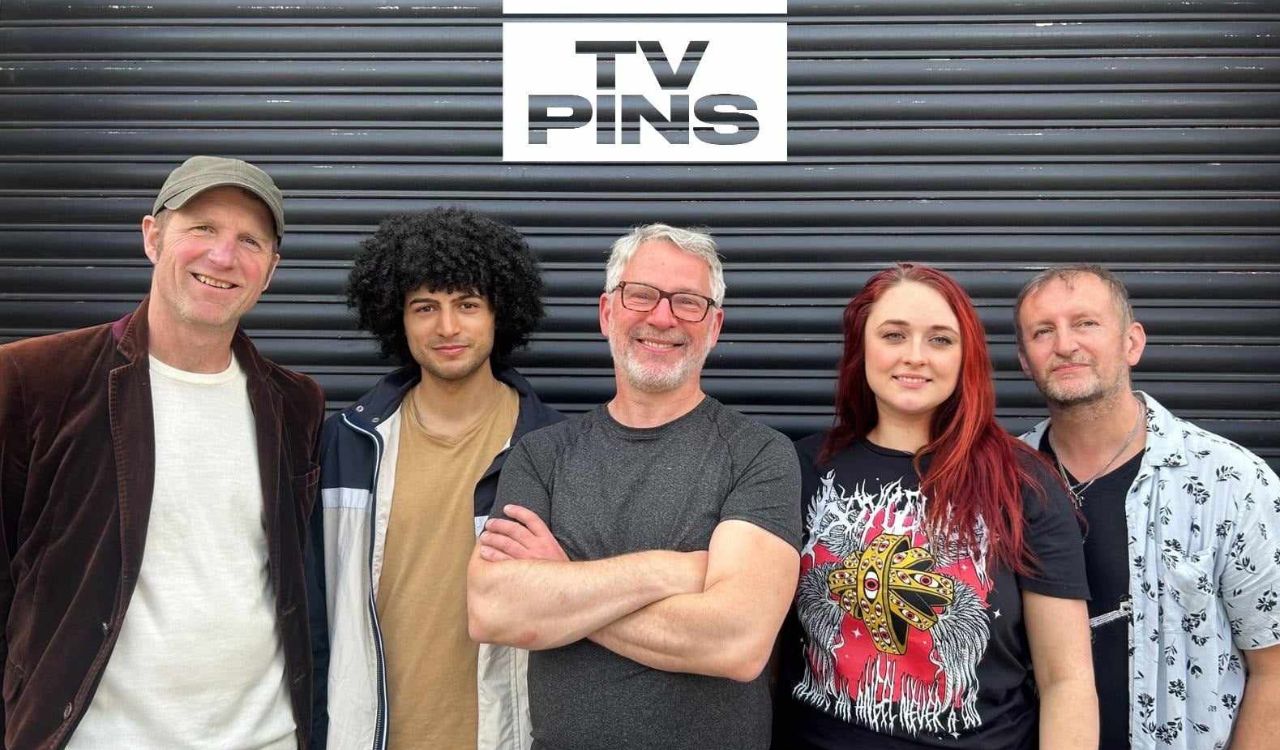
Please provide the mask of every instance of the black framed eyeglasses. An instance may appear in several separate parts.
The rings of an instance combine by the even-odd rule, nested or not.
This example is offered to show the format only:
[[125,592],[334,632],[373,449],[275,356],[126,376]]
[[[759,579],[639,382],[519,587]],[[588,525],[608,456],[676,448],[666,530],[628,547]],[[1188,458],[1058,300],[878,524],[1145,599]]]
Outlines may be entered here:
[[714,300],[699,294],[688,292],[668,292],[646,284],[634,282],[619,282],[615,288],[620,294],[621,302],[624,308],[638,312],[648,312],[654,310],[663,299],[668,299],[673,316],[682,321],[694,323],[703,321],[711,308],[718,305]]

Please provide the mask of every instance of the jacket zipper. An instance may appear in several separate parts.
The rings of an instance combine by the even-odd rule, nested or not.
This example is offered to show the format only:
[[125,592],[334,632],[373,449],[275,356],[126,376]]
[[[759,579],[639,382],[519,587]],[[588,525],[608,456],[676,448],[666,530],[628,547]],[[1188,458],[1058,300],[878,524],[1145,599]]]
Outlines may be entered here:
[[377,529],[376,519],[378,475],[380,471],[382,456],[381,442],[378,436],[355,425],[343,414],[343,420],[349,427],[371,439],[375,446],[375,467],[370,495],[370,545],[368,563],[368,571],[370,578],[370,589],[368,601],[369,614],[374,633],[377,673],[377,708],[373,750],[383,750],[386,745],[386,682],[384,646],[376,611],[375,593],[372,584],[373,552]]

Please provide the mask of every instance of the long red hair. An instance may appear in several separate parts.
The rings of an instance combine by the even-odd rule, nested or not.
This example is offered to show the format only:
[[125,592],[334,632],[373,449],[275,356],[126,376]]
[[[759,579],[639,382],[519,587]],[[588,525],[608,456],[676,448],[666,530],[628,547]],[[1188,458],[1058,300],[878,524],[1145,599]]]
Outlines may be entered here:
[[[875,274],[844,309],[844,348],[839,367],[834,427],[827,435],[820,458],[823,463],[869,433],[878,423],[877,401],[866,377],[865,356],[866,325],[871,308],[887,290],[908,281],[924,285],[941,294],[958,320],[961,350],[961,367],[955,391],[933,412],[928,443],[916,454],[914,462],[927,503],[925,523],[932,530],[945,534],[971,549],[977,549],[979,524],[986,525],[988,558],[1020,573],[1031,572],[1035,562],[1024,542],[1022,489],[1029,486],[1037,494],[1043,495],[1043,486],[1029,468],[1042,460],[1035,451],[1006,432],[996,421],[994,384],[984,328],[968,295],[949,275],[927,266],[903,263]],[[921,473],[921,458],[932,456],[927,470]]]

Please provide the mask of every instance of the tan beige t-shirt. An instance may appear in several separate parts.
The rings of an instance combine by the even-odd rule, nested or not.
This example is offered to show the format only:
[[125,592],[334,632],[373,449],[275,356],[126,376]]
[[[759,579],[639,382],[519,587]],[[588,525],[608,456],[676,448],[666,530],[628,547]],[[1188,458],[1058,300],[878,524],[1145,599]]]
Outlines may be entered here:
[[474,486],[513,433],[518,410],[516,391],[506,387],[488,412],[461,436],[446,441],[430,433],[418,419],[411,395],[403,406],[391,515],[386,536],[384,559],[377,595],[377,609],[385,647],[389,706],[389,746],[396,750],[475,749],[477,736],[477,646],[468,636],[466,604],[466,568],[475,541]]

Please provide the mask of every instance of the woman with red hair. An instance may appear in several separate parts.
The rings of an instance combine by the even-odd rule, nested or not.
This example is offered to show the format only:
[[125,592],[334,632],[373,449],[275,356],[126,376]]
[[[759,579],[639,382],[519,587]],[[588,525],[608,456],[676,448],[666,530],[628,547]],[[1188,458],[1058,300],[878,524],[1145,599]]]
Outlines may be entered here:
[[875,274],[846,308],[834,428],[797,442],[804,482],[805,534],[797,599],[783,639],[783,672],[779,690],[774,749],[855,750],[1097,748],[1097,710],[1085,600],[1088,596],[1079,526],[1060,481],[1044,461],[1001,428],[994,417],[995,396],[984,331],[970,298],[951,277],[927,266],[902,264]]

